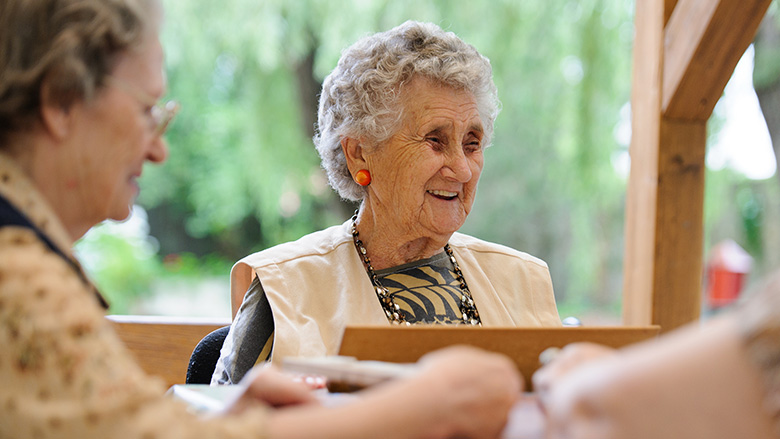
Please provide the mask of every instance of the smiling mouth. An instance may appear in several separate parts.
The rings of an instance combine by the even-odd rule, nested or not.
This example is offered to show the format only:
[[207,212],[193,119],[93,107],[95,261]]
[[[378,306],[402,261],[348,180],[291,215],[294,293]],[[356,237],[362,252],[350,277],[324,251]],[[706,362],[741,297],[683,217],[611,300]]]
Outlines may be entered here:
[[437,198],[444,200],[451,200],[455,199],[458,195],[457,192],[452,192],[440,190],[428,190],[427,192]]

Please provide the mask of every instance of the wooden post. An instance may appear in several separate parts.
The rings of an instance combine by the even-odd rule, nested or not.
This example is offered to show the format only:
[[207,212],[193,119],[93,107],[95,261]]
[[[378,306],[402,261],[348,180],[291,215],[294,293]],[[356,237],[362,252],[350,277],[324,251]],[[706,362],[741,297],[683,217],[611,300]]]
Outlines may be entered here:
[[658,162],[659,158],[661,111],[661,78],[663,55],[664,2],[660,0],[638,0],[636,4],[631,106],[632,110],[632,135],[630,148],[631,166],[627,192],[626,209],[623,303],[623,319],[625,325],[649,325],[653,320],[653,303],[655,260],[656,208],[658,196]]
[[658,168],[658,181],[656,217],[655,262],[653,274],[652,323],[660,326],[667,331],[699,318],[701,304],[703,253],[703,213],[705,170],[706,122],[694,121],[675,121],[664,116],[661,120]]

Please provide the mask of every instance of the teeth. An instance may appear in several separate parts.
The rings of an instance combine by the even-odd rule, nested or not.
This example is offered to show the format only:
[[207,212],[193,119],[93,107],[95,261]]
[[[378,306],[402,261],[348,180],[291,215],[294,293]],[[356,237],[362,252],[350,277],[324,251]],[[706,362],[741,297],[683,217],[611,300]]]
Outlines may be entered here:
[[444,197],[453,197],[457,196],[457,192],[452,192],[440,190],[429,190],[428,192],[432,194],[433,195]]

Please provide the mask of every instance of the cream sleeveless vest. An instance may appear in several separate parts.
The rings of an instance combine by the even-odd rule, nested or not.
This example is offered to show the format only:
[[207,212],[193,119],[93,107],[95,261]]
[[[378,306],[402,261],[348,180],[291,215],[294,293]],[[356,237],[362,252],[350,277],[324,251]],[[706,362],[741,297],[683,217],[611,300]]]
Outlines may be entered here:
[[[350,220],[342,224],[307,235],[296,241],[279,245],[243,258],[234,265],[231,274],[231,293],[244,294],[255,276],[259,277],[273,311],[275,329],[272,362],[278,363],[283,357],[336,355],[344,328],[349,325],[389,325],[353,243]],[[560,326],[547,263],[525,253],[500,245],[487,242],[456,232],[449,242],[473,296],[484,326],[501,327],[538,326]]]

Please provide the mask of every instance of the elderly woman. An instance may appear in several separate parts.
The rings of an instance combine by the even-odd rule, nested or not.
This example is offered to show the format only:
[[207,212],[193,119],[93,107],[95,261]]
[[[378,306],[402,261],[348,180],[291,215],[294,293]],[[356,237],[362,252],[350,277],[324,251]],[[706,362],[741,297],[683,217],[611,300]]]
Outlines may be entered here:
[[103,302],[69,249],[91,226],[107,218],[124,219],[139,189],[136,183],[145,162],[163,162],[168,150],[161,137],[177,106],[157,103],[164,92],[163,55],[158,36],[160,12],[157,0],[1,0],[0,5],[0,341],[0,438],[302,438],[366,438],[380,432],[386,438],[453,437],[498,437],[521,386],[513,365],[505,358],[463,347],[435,353],[422,361],[418,372],[396,383],[370,391],[355,402],[331,408],[319,406],[309,389],[266,367],[248,375],[240,396],[224,413],[206,418],[197,416],[176,400],[165,397],[162,382],[143,373],[103,315]]
[[335,355],[345,325],[433,323],[502,326],[560,326],[548,269],[544,262],[525,253],[457,233],[471,211],[483,165],[485,148],[490,142],[499,106],[489,61],[455,35],[432,24],[407,22],[389,31],[361,39],[344,52],[336,68],[324,81],[319,107],[318,134],[314,140],[332,187],[345,199],[361,202],[359,210],[347,222],[243,258],[233,269],[231,291],[235,305],[243,300],[224,345],[211,383],[236,383],[255,363],[295,356]]

